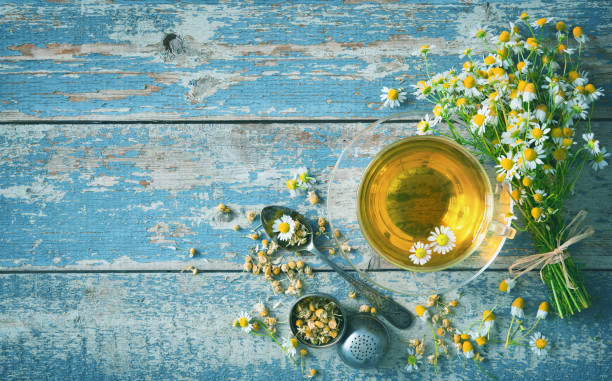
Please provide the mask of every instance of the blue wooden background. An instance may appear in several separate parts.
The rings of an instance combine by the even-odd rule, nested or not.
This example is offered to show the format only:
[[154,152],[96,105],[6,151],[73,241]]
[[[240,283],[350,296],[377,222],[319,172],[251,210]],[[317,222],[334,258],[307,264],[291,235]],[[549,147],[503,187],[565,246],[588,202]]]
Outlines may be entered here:
[[[612,89],[610,41],[610,2],[529,1],[329,2],[307,1],[275,4],[262,2],[122,1],[1,1],[0,20],[4,32],[0,49],[0,290],[0,379],[271,379],[300,379],[295,367],[272,343],[228,328],[235,315],[263,299],[283,322],[293,297],[273,295],[265,280],[241,272],[241,263],[255,242],[245,237],[255,225],[247,222],[246,213],[272,203],[296,207],[312,220],[327,215],[323,204],[312,206],[301,196],[290,198],[283,184],[298,167],[308,167],[319,180],[316,188],[324,203],[329,173],[344,145],[369,122],[393,111],[380,109],[380,87],[413,84],[424,75],[422,61],[413,54],[422,44],[432,45],[432,71],[460,65],[459,55],[467,45],[480,46],[472,37],[475,25],[488,25],[496,33],[525,10],[535,17],[554,17],[584,28],[590,39],[583,57],[593,83],[609,94]],[[586,380],[605,380],[610,373],[610,313],[612,181],[611,171],[585,172],[568,207],[570,214],[586,208],[597,235],[571,249],[583,269],[595,305],[574,319],[543,321],[541,331],[553,340],[550,356],[541,360],[523,347],[506,351],[493,344],[482,366],[501,379],[572,379],[578,373]],[[507,243],[489,271],[461,291],[460,307],[453,321],[460,328],[495,304],[500,304],[499,325],[507,326],[509,304],[514,296],[525,296],[530,317],[546,294],[535,272],[521,279],[513,295],[500,296],[496,288],[510,262],[534,251],[528,237],[521,235]],[[333,350],[313,351],[305,366],[319,369],[321,379],[404,379],[403,360],[407,339],[427,335],[427,327],[418,325],[405,331],[393,330],[393,352],[378,370],[358,371],[343,366]],[[348,286],[314,258],[304,259],[317,270],[315,279],[306,282],[306,290],[331,292],[354,311],[363,300],[348,300]],[[415,377],[464,380],[484,378],[473,365],[453,356],[443,361],[438,375],[426,364]],[[415,122],[432,107],[411,97],[398,111],[409,112],[403,122],[393,124],[392,136],[413,135]],[[597,103],[593,125],[604,147],[612,144],[610,95]],[[373,275],[386,284],[401,284],[406,278],[383,264],[375,264]],[[475,263],[467,261],[462,268],[446,272],[442,287],[452,286],[474,271]],[[362,267],[372,267],[359,250],[365,243],[354,239],[353,260]],[[234,211],[230,222],[219,217],[215,207],[222,201]],[[423,299],[395,297],[411,308]],[[189,266],[198,267],[199,275],[179,272]],[[288,335],[288,326],[280,324],[280,335]],[[190,259],[189,248],[197,248],[199,254]],[[234,223],[244,227],[237,233],[231,229]]]

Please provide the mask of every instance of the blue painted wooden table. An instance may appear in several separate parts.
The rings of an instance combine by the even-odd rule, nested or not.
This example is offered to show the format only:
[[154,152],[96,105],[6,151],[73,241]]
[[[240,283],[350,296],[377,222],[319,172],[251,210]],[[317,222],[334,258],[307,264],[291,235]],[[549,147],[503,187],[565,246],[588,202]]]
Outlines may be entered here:
[[[140,4],[129,1],[0,1],[0,21],[4,31],[0,52],[0,379],[302,379],[301,371],[269,340],[247,335],[230,327],[237,314],[262,300],[278,320],[279,336],[288,336],[287,315],[293,296],[276,295],[263,277],[242,272],[244,258],[256,243],[247,237],[253,227],[246,215],[268,204],[285,204],[300,210],[313,220],[327,214],[322,204],[312,205],[303,197],[290,198],[283,184],[298,167],[308,167],[318,178],[317,190],[323,201],[329,173],[343,147],[366,123],[391,113],[380,109],[379,88],[420,79],[424,70],[420,58],[410,54],[423,44],[435,45],[431,58],[433,72],[461,64],[458,55],[471,40],[473,25],[486,24],[498,31],[524,10],[535,16],[552,16],[584,27],[591,38],[583,57],[593,82],[611,93],[610,2],[521,1],[397,3],[359,1],[276,4],[228,2],[204,5],[190,1],[155,0]],[[586,208],[597,235],[572,250],[583,271],[595,305],[570,320],[548,319],[538,327],[552,342],[549,356],[539,359],[523,346],[505,350],[492,342],[481,365],[499,379],[564,379],[605,380],[612,372],[610,354],[612,258],[610,254],[612,175],[585,173],[568,208],[570,214]],[[546,293],[536,272],[521,278],[511,296],[496,291],[510,262],[534,251],[528,238],[521,235],[506,244],[491,268],[466,287],[443,297],[460,301],[452,320],[459,328],[480,317],[483,310],[498,304],[497,325],[507,327],[511,299],[524,295],[527,313],[533,315]],[[417,323],[406,331],[391,329],[393,350],[377,370],[353,370],[342,363],[333,350],[311,350],[305,361],[305,369],[316,368],[320,379],[422,379],[468,380],[486,377],[471,363],[453,355],[441,358],[437,375],[425,360],[416,376],[403,371],[408,339],[428,337],[427,327]],[[315,278],[305,280],[304,290],[331,293],[353,311],[365,300],[348,298],[349,286],[315,259],[307,256],[303,258],[315,271]],[[369,262],[356,244],[353,260],[380,281],[398,285],[406,279],[387,265]],[[593,122],[604,147],[612,144],[610,95],[598,102]],[[411,98],[399,110],[410,113],[397,127],[399,136],[414,133],[414,124],[431,106]],[[473,265],[469,261],[461,268],[445,272],[441,287],[464,279]],[[220,218],[215,207],[223,202],[234,211],[229,219]],[[425,300],[397,295],[393,297],[410,308]],[[429,341],[425,354],[434,351]]]

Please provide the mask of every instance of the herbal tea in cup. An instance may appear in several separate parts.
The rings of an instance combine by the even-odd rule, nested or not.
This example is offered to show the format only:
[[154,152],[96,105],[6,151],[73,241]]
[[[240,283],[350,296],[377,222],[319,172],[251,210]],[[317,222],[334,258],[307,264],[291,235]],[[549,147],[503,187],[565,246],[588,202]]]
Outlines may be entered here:
[[492,219],[493,207],[493,193],[486,172],[476,158],[455,142],[445,138],[430,136],[416,136],[402,139],[386,147],[374,158],[365,171],[360,182],[357,197],[357,210],[359,225],[366,240],[377,253],[392,264],[411,271],[437,271],[456,264],[469,256],[484,239]]

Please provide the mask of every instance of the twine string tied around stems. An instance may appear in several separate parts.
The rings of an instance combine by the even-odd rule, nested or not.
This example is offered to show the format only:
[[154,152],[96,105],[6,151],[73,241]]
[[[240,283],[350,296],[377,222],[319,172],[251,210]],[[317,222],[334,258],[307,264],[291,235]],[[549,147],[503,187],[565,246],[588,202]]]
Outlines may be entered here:
[[[567,287],[571,289],[576,289],[576,287],[571,281],[569,277],[565,261],[570,256],[566,251],[570,246],[587,238],[594,234],[594,229],[591,225],[582,226],[582,222],[587,215],[587,211],[581,210],[560,232],[557,239],[557,247],[551,251],[545,253],[530,255],[515,261],[509,268],[510,273],[515,279],[541,265],[540,272],[540,277],[544,282],[542,270],[548,265],[557,263],[561,263],[562,271]],[[568,232],[566,242],[561,243],[562,238],[567,230]]]

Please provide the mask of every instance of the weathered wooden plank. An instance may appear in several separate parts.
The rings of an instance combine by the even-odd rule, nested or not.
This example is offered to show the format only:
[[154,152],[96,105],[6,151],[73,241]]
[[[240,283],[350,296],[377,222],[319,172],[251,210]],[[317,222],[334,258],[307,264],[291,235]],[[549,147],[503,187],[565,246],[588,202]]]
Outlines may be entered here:
[[[289,334],[286,316],[293,297],[274,296],[261,278],[255,279],[247,275],[201,274],[173,274],[40,274],[0,275],[0,287],[3,291],[0,301],[0,378],[6,379],[145,379],[268,380],[272,377],[279,380],[300,379],[298,370],[270,340],[246,335],[231,327],[231,322],[241,310],[251,310],[254,303],[263,299],[281,323],[278,329],[281,337]],[[586,272],[586,281],[595,301],[595,306],[567,321],[551,318],[540,323],[537,329],[549,338],[552,347],[547,357],[538,358],[526,348],[514,346],[505,351],[502,344],[489,343],[482,366],[501,380],[523,380],[538,379],[573,380],[578,373],[584,380],[605,380],[612,371],[612,361],[609,355],[612,306],[608,302],[612,272]],[[486,273],[465,289],[452,318],[453,326],[465,329],[469,323],[496,304],[497,328],[491,340],[501,340],[509,324],[509,307],[514,297],[521,295],[526,299],[526,328],[533,323],[537,307],[544,297],[544,289],[534,273],[520,280],[512,295],[502,295],[495,289],[503,274]],[[388,356],[377,370],[360,370],[350,369],[340,361],[334,349],[310,351],[304,368],[318,368],[321,380],[352,379],[365,380],[376,379],[395,380],[407,378],[403,370],[408,339],[429,337],[425,355],[433,353],[429,328],[421,321],[402,332],[391,327],[392,345]],[[441,358],[437,378],[447,380],[469,380],[486,378],[475,366],[456,356],[454,348],[450,348],[451,358]],[[349,287],[335,274],[323,273],[307,284],[308,290],[326,292],[335,296],[353,312],[363,300],[348,298]],[[424,365],[416,376],[423,379],[434,379],[432,366]],[[411,309],[422,300],[396,297],[402,303]],[[463,274],[450,272],[444,286],[459,280]],[[376,274],[392,282],[395,274]],[[278,300],[283,302],[278,308],[271,308]]]
[[[536,1],[402,2],[307,2],[271,4],[245,4],[240,1],[204,5],[188,1],[158,0],[139,3],[124,0],[109,2],[17,2],[4,0],[0,6],[0,23],[6,32],[0,47],[0,117],[4,120],[66,119],[71,120],[268,119],[380,117],[390,112],[378,110],[380,87],[396,84],[403,77],[411,84],[424,76],[421,59],[411,54],[423,44],[434,45],[430,70],[444,70],[461,62],[458,56],[468,44],[480,45],[472,40],[475,25],[491,25],[497,33],[524,10],[535,16],[557,17],[573,25],[582,25],[591,38],[585,50],[585,69],[590,72],[595,84],[611,91],[610,4],[606,2]],[[410,98],[403,110],[413,110],[415,118],[429,109],[427,105]],[[599,102],[599,115],[610,116],[609,97]]]
[[[5,125],[0,127],[0,268],[6,270],[179,270],[188,265],[195,265],[202,269],[240,270],[243,257],[255,243],[246,237],[249,229],[233,232],[233,224],[249,227],[244,213],[271,204],[284,204],[300,210],[313,220],[326,214],[324,203],[312,207],[303,196],[290,197],[283,183],[301,166],[308,167],[319,179],[318,190],[324,202],[329,172],[343,147],[363,124],[334,124],[271,124],[173,125],[163,124],[141,125]],[[611,269],[612,259],[609,253],[612,231],[608,218],[612,212],[610,203],[612,174],[605,170],[596,175],[587,169],[569,206],[570,214],[584,208],[590,212],[588,221],[596,226],[597,239],[589,239],[571,251],[590,269]],[[366,242],[359,239],[356,217],[350,213],[339,217],[346,223],[341,228],[352,246],[358,247],[352,253],[356,262],[365,267],[370,258],[361,254]],[[521,235],[508,243],[493,267],[505,268],[518,256],[533,252],[528,236]],[[363,147],[364,152],[374,152],[393,139],[415,133],[414,125],[406,123],[391,124],[387,132]],[[225,221],[217,216],[216,207],[221,202],[228,204],[235,212],[232,221]],[[611,133],[604,122],[593,125],[604,146],[609,146]],[[342,194],[340,202],[352,205],[354,194]],[[190,261],[188,251],[193,246],[202,252]],[[367,160],[353,164],[355,174],[367,164]],[[462,268],[474,268],[475,262],[466,261]]]

